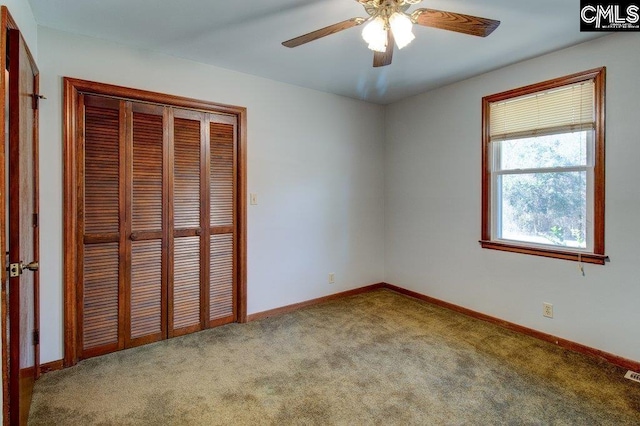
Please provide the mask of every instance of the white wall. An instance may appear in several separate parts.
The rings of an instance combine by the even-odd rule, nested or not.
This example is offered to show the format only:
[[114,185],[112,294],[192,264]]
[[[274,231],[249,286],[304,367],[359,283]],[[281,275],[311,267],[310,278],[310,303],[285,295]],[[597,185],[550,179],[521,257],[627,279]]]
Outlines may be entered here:
[[[640,360],[640,341],[637,337],[640,293],[640,189],[640,141],[638,129],[640,92],[638,73],[640,66],[640,33],[613,35],[511,66],[393,104],[386,111],[385,195],[385,281],[493,316],[635,360]],[[606,251],[612,261],[605,266],[585,265],[585,278],[573,262],[481,249],[479,245],[481,221],[481,101],[482,96],[601,66],[607,66],[606,136]],[[542,301],[553,303],[555,319],[542,318]]]
[[28,0],[5,0],[1,3],[6,6],[21,32],[34,58],[37,59],[38,47],[37,45],[38,27]]
[[[42,104],[40,115],[41,175],[41,262],[43,274],[41,288],[41,361],[46,362],[63,358],[62,206],[62,77],[67,76],[248,107],[248,191],[258,194],[259,206],[248,206],[248,313],[254,313],[378,282],[383,276],[383,191],[384,111],[382,107],[175,58],[39,27],[39,65],[41,72],[41,90],[49,99]],[[336,273],[336,284],[328,285],[329,272]]]

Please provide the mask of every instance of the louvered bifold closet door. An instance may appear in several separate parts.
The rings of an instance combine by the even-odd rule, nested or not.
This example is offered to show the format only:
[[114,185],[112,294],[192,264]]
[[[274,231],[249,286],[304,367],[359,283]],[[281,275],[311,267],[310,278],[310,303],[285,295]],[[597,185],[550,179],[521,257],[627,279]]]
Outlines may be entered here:
[[189,333],[236,321],[238,258],[237,163],[238,125],[236,116],[192,110],[96,95],[78,94],[78,173],[79,191],[77,216],[79,236],[78,263],[78,357],[82,359]]
[[173,109],[173,152],[172,219],[172,267],[170,271],[169,332],[172,337],[200,330],[206,326],[203,320],[205,310],[207,306],[204,275],[206,270],[205,257],[203,228],[208,228],[205,221],[208,211],[203,200],[204,190],[207,186],[205,179],[207,145],[206,140],[205,114],[201,112]]
[[166,299],[167,278],[165,265],[167,261],[166,255],[163,251],[164,242],[168,239],[165,233],[167,220],[164,200],[168,197],[164,190],[169,180],[165,173],[166,161],[165,156],[168,150],[168,137],[164,131],[165,123],[165,108],[160,106],[136,103],[131,104],[131,112],[129,116],[132,142],[130,156],[132,160],[130,164],[131,172],[129,223],[131,227],[127,250],[130,257],[130,281],[127,297],[129,316],[127,342],[127,347],[158,341],[166,337]]
[[124,160],[124,142],[123,121],[125,110],[123,101],[102,97],[79,95],[80,113],[78,117],[79,140],[79,180],[82,186],[78,202],[84,209],[79,209],[78,224],[82,237],[79,241],[78,254],[79,295],[77,306],[79,317],[78,337],[80,356],[84,358],[114,351],[125,347],[122,330],[124,311],[120,309],[124,282],[124,271],[120,262],[123,219],[125,206],[121,202],[124,188],[121,164]]
[[219,115],[209,115],[210,162],[210,185],[209,189],[210,221],[209,264],[210,270],[209,279],[209,326],[215,326],[235,321],[236,315],[236,288],[235,284],[236,268],[236,237],[237,233],[236,224],[236,183],[237,121],[235,117]]

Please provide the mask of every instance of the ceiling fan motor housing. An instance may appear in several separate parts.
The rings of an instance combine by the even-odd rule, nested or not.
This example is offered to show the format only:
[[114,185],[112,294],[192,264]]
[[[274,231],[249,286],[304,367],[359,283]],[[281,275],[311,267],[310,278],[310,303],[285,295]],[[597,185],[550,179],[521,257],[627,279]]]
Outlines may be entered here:
[[380,16],[387,19],[395,12],[399,12],[403,13],[413,4],[417,4],[423,0],[371,0],[366,2],[361,2],[369,15],[373,17]]

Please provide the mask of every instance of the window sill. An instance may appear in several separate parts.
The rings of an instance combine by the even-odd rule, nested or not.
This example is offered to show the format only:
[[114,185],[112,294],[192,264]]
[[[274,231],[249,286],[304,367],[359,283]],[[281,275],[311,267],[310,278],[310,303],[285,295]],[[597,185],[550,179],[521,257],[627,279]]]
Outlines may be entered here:
[[597,254],[563,250],[551,249],[512,244],[500,242],[484,240],[480,240],[479,242],[482,248],[518,253],[528,254],[532,255],[574,261],[580,261],[584,263],[603,265],[609,260],[609,256]]

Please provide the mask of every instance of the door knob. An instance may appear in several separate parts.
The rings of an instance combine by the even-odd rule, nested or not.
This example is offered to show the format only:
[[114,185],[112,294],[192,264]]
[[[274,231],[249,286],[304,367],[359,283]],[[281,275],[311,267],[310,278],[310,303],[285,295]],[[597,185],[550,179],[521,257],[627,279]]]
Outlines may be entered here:
[[40,264],[36,261],[32,261],[34,262],[28,263],[20,262],[20,273],[24,272],[25,269],[27,269],[34,272],[40,269]]
[[27,269],[36,272],[34,271],[38,271],[39,267],[39,262],[35,261],[34,261],[27,264],[26,265],[23,261],[21,264],[21,269],[23,270]]
[[39,264],[37,261],[33,261],[33,262],[26,264],[24,262],[16,263],[10,263],[8,269],[10,278],[19,277],[23,272],[23,271],[27,269],[36,272],[39,268]]

